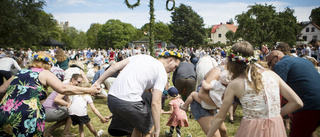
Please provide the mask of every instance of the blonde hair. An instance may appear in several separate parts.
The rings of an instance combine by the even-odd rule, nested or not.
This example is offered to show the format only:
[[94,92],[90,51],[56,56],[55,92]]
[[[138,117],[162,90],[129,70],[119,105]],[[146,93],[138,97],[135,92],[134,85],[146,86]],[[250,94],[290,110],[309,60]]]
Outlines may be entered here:
[[[32,63],[27,66],[30,68],[32,67],[37,68],[42,68],[48,70],[50,70],[52,65],[43,60],[34,60],[31,62]],[[36,54],[49,57],[53,58],[52,57],[50,54],[44,52],[40,52],[36,53]]]
[[55,57],[56,58],[58,62],[62,62],[66,60],[67,58],[67,57],[62,49],[59,48],[56,50]]
[[[231,61],[229,60],[227,63],[227,69],[230,73],[232,75],[232,79],[234,79],[242,75],[245,75],[247,79],[248,78],[248,74],[250,67],[251,69],[251,76],[252,82],[249,81],[251,87],[255,89],[256,92],[259,92],[263,90],[262,80],[262,76],[258,71],[259,67],[251,63],[250,62],[248,66],[247,63],[243,62]],[[233,53],[240,53],[244,56],[253,56],[254,54],[254,49],[252,45],[248,42],[244,41],[242,42],[240,42],[233,45],[231,49],[232,49]],[[262,61],[257,61],[257,63],[264,67],[266,69],[268,68],[267,63]]]

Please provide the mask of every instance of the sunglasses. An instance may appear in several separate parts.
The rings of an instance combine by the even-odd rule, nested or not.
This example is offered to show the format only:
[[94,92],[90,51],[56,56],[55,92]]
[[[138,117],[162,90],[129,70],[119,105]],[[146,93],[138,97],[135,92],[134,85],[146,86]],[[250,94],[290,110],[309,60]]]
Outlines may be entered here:
[[77,81],[78,84],[82,83],[82,81]]

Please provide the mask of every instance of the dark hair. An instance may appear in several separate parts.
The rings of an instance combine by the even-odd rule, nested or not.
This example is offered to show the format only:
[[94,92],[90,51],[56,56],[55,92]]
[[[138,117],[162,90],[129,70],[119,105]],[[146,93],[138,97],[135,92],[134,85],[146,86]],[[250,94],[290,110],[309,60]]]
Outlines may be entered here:
[[73,65],[70,65],[70,67],[76,67],[82,70],[83,71],[84,71],[81,67],[75,64],[71,64]]
[[81,74],[73,74],[70,80],[71,81],[72,79],[76,79],[75,80],[79,78],[83,78]]

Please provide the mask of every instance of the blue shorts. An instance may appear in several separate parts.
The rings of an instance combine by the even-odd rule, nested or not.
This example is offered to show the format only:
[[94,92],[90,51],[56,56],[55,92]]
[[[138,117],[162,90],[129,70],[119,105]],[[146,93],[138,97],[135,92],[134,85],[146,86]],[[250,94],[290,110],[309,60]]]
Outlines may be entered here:
[[202,108],[201,104],[196,101],[193,101],[190,106],[191,108],[191,112],[193,116],[195,119],[196,120],[198,120],[202,117],[213,116],[213,113],[209,110]]

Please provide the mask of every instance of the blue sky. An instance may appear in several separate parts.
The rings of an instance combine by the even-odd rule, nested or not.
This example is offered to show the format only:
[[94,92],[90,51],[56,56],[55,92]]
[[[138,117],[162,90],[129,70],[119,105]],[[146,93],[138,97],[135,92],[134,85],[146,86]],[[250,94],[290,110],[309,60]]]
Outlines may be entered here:
[[[44,7],[44,11],[53,15],[55,19],[61,22],[69,21],[69,26],[72,26],[79,30],[87,31],[92,23],[98,23],[103,24],[110,19],[118,19],[123,22],[132,24],[134,27],[139,28],[149,21],[149,0],[140,0],[140,6],[135,8],[132,10],[127,8],[123,0],[45,0],[46,4]],[[248,11],[247,5],[254,5],[255,3],[262,4],[271,4],[276,7],[276,11],[283,11],[287,7],[295,10],[294,17],[295,15],[298,21],[308,21],[312,9],[320,6],[320,0],[277,0],[279,1],[271,0],[218,0],[176,0],[176,8],[182,3],[189,6],[203,18],[206,27],[228,21],[232,17],[234,20],[235,15]],[[155,0],[154,7],[155,5],[155,13],[156,21],[161,21],[168,24],[171,20],[171,12],[166,10],[166,0]],[[133,4],[138,0],[129,0]]]

